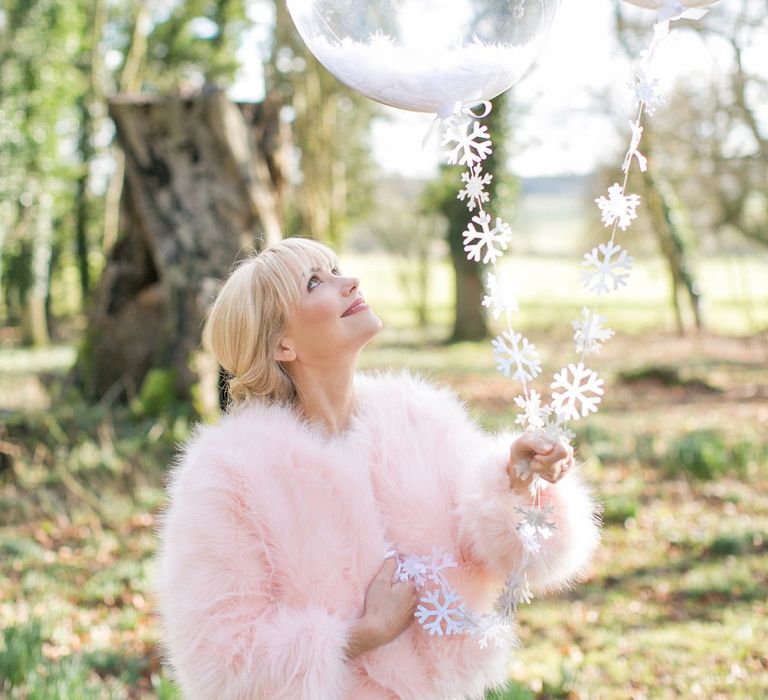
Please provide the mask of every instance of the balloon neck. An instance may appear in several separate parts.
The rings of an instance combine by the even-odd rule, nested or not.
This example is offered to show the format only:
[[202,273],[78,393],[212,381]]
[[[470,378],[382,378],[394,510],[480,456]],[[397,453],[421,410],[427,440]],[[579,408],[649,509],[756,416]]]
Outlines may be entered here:
[[436,115],[440,120],[444,120],[456,113],[460,113],[463,105],[459,102],[455,102],[444,105],[436,111]]
[[467,117],[477,119],[482,119],[488,116],[492,109],[492,103],[487,100],[475,100],[466,103],[456,102],[445,105],[436,111],[436,115],[439,120],[445,120],[454,115]]

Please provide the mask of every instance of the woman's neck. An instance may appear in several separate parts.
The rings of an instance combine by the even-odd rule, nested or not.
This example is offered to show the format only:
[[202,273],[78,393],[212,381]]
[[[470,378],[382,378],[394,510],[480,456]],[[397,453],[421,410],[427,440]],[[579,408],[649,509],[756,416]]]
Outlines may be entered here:
[[297,405],[300,411],[310,422],[321,425],[327,434],[336,435],[344,432],[348,427],[355,410],[355,398],[354,385],[355,363],[346,365],[320,369],[300,365],[293,368],[291,375],[297,390]]

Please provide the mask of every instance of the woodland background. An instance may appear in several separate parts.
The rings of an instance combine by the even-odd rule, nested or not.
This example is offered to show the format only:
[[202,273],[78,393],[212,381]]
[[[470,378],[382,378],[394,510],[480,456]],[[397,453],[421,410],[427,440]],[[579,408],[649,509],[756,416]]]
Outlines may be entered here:
[[[218,411],[217,370],[199,349],[200,319],[215,287],[237,257],[284,235],[308,235],[334,244],[387,327],[364,356],[365,368],[405,366],[454,387],[488,429],[513,423],[516,386],[495,372],[487,338],[498,329],[479,304],[481,269],[465,263],[459,245],[467,211],[456,199],[458,172],[446,170],[429,180],[383,172],[372,155],[372,125],[381,109],[346,89],[305,53],[282,4],[268,0],[0,0],[0,694],[12,698],[178,698],[160,664],[150,587],[154,532],[167,465],[197,420],[215,420]],[[600,307],[617,334],[595,361],[609,388],[602,412],[577,427],[576,445],[605,508],[604,545],[586,584],[520,611],[522,647],[510,671],[510,687],[497,698],[756,698],[768,692],[766,599],[768,575],[768,61],[755,60],[768,30],[765,0],[727,0],[700,23],[680,25],[719,59],[706,84],[679,81],[647,127],[643,145],[652,167],[630,187],[644,197],[639,220],[622,239],[638,260],[630,287]],[[572,357],[570,323],[587,299],[579,297],[578,254],[605,238],[593,200],[613,182],[621,151],[605,153],[605,166],[588,175],[521,179],[509,168],[507,156],[522,145],[517,126],[529,106],[514,95],[496,100],[493,115],[495,194],[516,235],[504,265],[520,297],[520,327],[536,341],[552,371]],[[227,95],[238,74],[238,47],[257,30],[267,97],[259,104],[238,104]],[[617,4],[614,27],[621,54],[635,57],[647,38],[647,26]],[[620,135],[626,133],[626,112],[605,94],[593,95],[593,109],[608,113]]]

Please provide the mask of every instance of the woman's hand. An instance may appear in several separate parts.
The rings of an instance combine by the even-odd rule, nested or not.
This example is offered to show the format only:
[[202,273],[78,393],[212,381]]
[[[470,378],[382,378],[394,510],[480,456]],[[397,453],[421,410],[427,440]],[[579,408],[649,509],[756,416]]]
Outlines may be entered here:
[[416,587],[412,582],[393,582],[397,565],[397,557],[391,557],[386,559],[367,589],[364,607],[364,614],[353,628],[346,649],[347,658],[352,658],[364,652],[383,645],[396,638],[411,624],[419,597]]
[[527,490],[526,482],[519,475],[515,467],[522,462],[526,464],[531,471],[550,483],[555,483],[561,479],[574,464],[574,452],[570,444],[563,437],[556,441],[531,433],[524,433],[513,442],[510,449],[510,457],[507,468],[512,486],[516,490],[521,492]]

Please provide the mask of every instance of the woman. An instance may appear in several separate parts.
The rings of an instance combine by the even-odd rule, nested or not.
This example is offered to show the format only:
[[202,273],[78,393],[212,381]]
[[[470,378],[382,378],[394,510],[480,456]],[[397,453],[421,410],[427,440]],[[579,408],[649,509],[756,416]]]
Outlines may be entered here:
[[520,517],[514,507],[531,504],[527,486],[513,466],[528,458],[532,470],[552,484],[542,495],[557,529],[527,570],[533,590],[560,589],[581,573],[598,540],[592,500],[572,470],[573,450],[564,442],[553,444],[532,434],[489,436],[478,429],[452,394],[405,374],[356,375],[359,353],[383,325],[363,299],[357,279],[342,275],[333,252],[316,242],[289,238],[239,265],[223,286],[209,314],[203,338],[230,376],[231,409],[217,425],[200,428],[183,452],[171,479],[169,505],[162,525],[158,589],[168,660],[186,698],[212,700],[421,700],[483,696],[484,689],[505,682],[513,638],[503,647],[482,648],[471,635],[431,636],[413,618],[420,594],[412,582],[395,580],[396,558],[386,554],[426,555],[435,547],[450,554],[458,564],[447,577],[473,611],[489,612],[507,574],[525,556],[516,529]]

